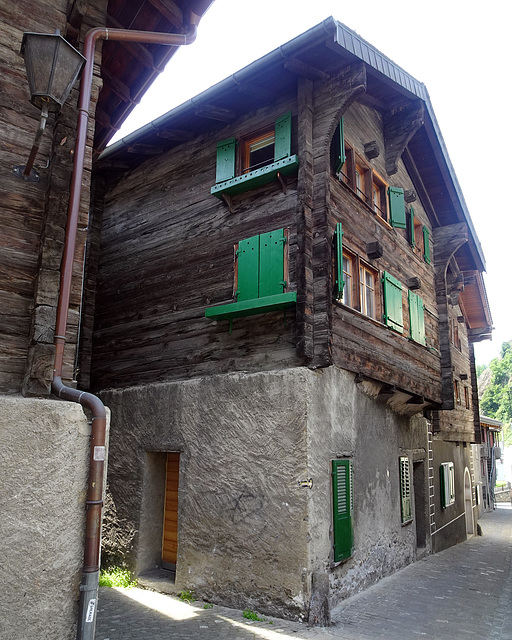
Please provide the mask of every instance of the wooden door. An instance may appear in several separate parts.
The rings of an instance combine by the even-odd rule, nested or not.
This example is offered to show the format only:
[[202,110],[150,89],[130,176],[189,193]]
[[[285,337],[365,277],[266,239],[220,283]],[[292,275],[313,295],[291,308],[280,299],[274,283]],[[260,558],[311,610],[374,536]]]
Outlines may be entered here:
[[178,500],[179,468],[179,459],[180,453],[167,453],[165,498],[163,532],[162,551],[162,567],[174,570],[176,569],[177,550]]

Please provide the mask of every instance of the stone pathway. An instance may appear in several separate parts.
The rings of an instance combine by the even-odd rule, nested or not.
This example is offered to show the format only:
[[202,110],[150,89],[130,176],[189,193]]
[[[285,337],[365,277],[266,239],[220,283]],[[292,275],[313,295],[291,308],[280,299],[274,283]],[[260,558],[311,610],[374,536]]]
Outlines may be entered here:
[[289,640],[293,639],[348,640],[480,640],[512,640],[512,506],[500,505],[493,513],[484,515],[480,522],[484,534],[411,565],[346,601],[332,612],[333,626],[326,628],[310,628],[302,624],[264,616],[265,621],[251,621],[244,618],[241,611],[215,605],[205,609],[201,602],[190,605],[170,596],[140,589],[100,589],[96,640]]

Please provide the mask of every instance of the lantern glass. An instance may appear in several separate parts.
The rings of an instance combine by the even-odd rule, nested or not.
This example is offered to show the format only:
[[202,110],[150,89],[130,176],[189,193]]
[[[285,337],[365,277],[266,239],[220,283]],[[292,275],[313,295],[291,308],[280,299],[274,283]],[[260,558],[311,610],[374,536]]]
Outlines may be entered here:
[[40,108],[43,102],[48,102],[50,111],[58,110],[65,102],[85,62],[85,58],[59,34],[46,34],[24,33],[21,52],[25,59],[28,80],[32,103]]

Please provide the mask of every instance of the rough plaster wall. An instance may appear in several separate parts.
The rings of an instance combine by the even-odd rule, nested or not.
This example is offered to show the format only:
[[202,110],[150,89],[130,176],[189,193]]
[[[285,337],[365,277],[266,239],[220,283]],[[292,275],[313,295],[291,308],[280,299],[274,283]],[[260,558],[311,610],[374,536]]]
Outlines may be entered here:
[[2,558],[0,565],[0,584],[4,585],[0,593],[0,637],[12,640],[24,640],[28,638],[75,639],[82,562],[90,428],[81,407],[74,403],[0,396],[0,481],[2,500],[0,531]]
[[[363,391],[361,385],[355,383],[353,374],[333,367],[312,374],[309,392],[311,399],[308,424],[308,449],[309,475],[314,480],[310,496],[310,564],[311,576],[327,571],[330,577],[330,603],[333,607],[343,599],[363,589],[383,577],[410,563],[414,559],[415,541],[414,522],[406,526],[401,526],[398,457],[404,449],[419,447],[420,441],[414,443],[408,419],[394,413]],[[337,457],[349,457],[353,460],[354,476],[354,551],[351,559],[332,567],[332,505],[331,460]],[[426,442],[426,428],[421,438]]]
[[140,569],[138,554],[147,555],[147,550],[140,547],[146,535],[140,516],[145,496],[150,494],[143,480],[152,476],[144,471],[148,451],[180,451],[180,471],[176,589],[192,589],[198,596],[239,608],[257,608],[260,612],[304,616],[307,599],[305,574],[307,562],[307,488],[299,487],[299,482],[307,478],[306,455],[307,400],[304,392],[309,372],[303,368],[290,371],[222,375],[188,381],[153,385],[103,393],[102,398],[113,409],[109,458],[109,483],[118,518],[125,533],[124,560],[129,567]]

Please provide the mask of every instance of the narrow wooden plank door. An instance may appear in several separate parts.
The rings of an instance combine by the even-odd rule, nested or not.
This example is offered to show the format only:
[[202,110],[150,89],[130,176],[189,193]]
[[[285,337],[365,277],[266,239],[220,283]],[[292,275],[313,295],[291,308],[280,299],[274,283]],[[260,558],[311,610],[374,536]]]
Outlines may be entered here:
[[175,570],[176,566],[177,550],[178,500],[179,468],[179,459],[180,453],[167,453],[165,498],[163,532],[162,551],[162,567]]

